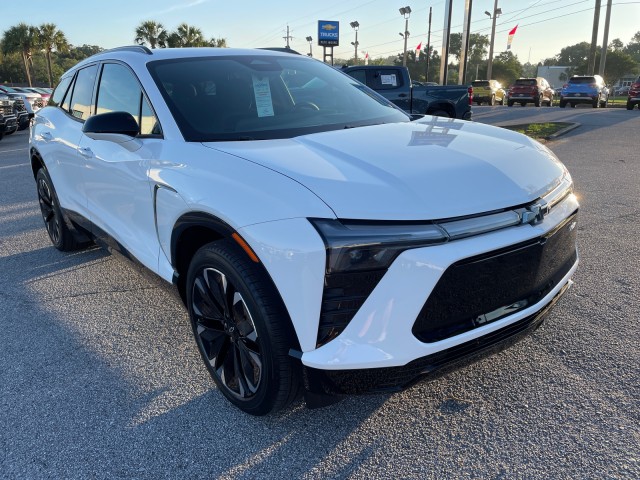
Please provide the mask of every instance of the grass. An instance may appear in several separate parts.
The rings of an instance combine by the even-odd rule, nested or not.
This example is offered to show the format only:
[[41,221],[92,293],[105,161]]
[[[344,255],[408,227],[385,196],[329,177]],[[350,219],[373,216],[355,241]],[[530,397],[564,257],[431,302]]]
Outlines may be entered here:
[[502,126],[504,128],[521,133],[538,140],[545,139],[563,129],[573,124],[570,123],[560,122],[545,122],[543,123],[532,123]]

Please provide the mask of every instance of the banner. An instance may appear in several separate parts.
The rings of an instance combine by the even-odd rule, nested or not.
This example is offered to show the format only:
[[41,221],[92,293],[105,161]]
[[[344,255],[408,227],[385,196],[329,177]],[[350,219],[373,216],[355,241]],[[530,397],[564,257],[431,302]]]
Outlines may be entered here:
[[518,25],[517,25],[509,32],[508,37],[507,50],[510,50],[511,48],[512,41],[517,29]]

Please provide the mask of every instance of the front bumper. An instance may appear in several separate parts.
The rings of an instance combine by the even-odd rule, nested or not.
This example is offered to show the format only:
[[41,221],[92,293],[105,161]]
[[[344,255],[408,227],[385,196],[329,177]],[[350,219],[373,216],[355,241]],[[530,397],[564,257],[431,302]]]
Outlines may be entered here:
[[[535,225],[523,225],[439,245],[408,250],[400,254],[340,335],[328,343],[312,350],[303,351],[301,359],[304,366],[320,370],[349,370],[394,367],[402,367],[417,359],[429,356],[487,335],[541,311],[569,281],[577,266],[577,260],[568,268],[563,276],[555,279],[549,287],[531,303],[509,315],[498,315],[496,319],[485,322],[481,319],[475,329],[452,329],[454,336],[444,335],[432,341],[421,341],[412,331],[428,300],[449,268],[458,262],[506,249],[547,235],[564,223],[577,211],[578,205],[575,196],[570,195],[552,209],[542,222]],[[502,271],[507,278],[512,278],[508,261]],[[492,308],[477,313],[491,312],[496,307],[510,304],[496,302]],[[490,271],[486,281],[491,282]]]
[[547,314],[570,287],[571,282],[567,282],[542,310],[486,335],[414,360],[403,366],[397,367],[345,370],[323,370],[305,367],[303,375],[305,390],[311,407],[325,395],[343,395],[367,393],[391,393],[403,390],[420,381],[436,378],[456,369],[461,368],[500,351],[512,345],[537,329],[543,322]]

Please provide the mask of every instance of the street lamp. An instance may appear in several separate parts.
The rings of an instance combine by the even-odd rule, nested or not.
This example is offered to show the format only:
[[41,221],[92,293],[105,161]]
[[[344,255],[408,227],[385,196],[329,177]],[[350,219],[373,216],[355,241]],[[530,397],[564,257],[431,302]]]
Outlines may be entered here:
[[306,39],[309,43],[309,46],[310,50],[308,56],[312,57],[312,44],[313,38],[311,36],[307,36]]
[[492,73],[492,67],[494,46],[495,34],[496,21],[497,17],[502,14],[502,10],[498,6],[498,0],[495,0],[493,12],[493,16],[490,12],[486,11],[484,13],[492,19],[492,30],[490,44],[490,48],[488,64],[487,75],[487,80],[491,79]]
[[358,21],[352,21],[354,22],[350,22],[350,26],[354,29],[355,33],[355,42],[351,42],[351,43],[354,47],[354,51],[355,51],[354,55],[355,59],[355,64],[357,64],[358,60],[358,54],[357,56],[359,42],[358,41],[358,33],[359,25]]
[[407,42],[409,35],[408,26],[408,22],[411,12],[411,8],[408,6],[399,9],[400,14],[405,18],[405,29],[404,33],[399,33],[404,39],[403,62],[403,66],[406,66],[407,50]]

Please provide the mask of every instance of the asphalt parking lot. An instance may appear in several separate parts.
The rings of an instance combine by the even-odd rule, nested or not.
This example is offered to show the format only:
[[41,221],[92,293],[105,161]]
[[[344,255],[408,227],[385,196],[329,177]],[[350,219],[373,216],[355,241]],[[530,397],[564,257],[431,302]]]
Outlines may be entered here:
[[0,141],[0,478],[355,478],[640,479],[640,239],[640,157],[635,141],[640,130],[640,112],[621,109],[473,107],[475,121],[502,124],[552,120],[581,123],[580,128],[547,144],[571,170],[581,204],[578,239],[581,259],[574,285],[539,330],[512,348],[435,381],[420,384],[400,394],[351,397],[325,409],[307,410],[300,401],[290,410],[265,418],[250,417],[236,410],[218,394],[198,355],[184,309],[160,282],[139,273],[129,263],[95,248],[70,254],[58,252],[51,245],[43,227],[27,155],[28,132],[18,132]]

